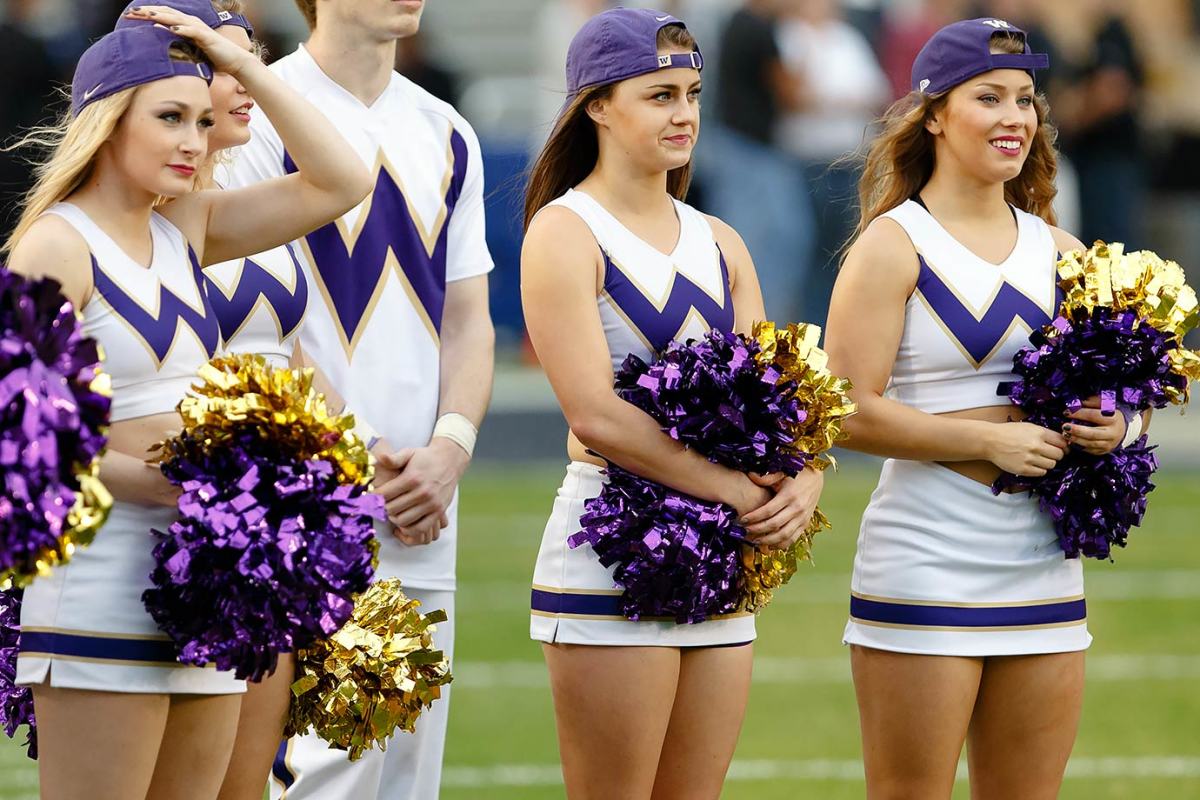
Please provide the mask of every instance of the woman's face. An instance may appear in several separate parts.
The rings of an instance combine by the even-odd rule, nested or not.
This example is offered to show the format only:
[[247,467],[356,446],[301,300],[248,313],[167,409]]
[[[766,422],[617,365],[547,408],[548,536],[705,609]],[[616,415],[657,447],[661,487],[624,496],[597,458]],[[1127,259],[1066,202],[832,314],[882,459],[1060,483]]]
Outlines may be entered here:
[[[216,71],[210,88],[215,124],[210,134],[209,145],[210,153],[245,144],[251,139],[249,127],[250,112],[254,104],[243,86],[232,75]],[[245,28],[233,25],[226,25],[217,29],[218,33],[248,51],[253,51],[253,45]]]
[[[589,104],[589,113],[593,120],[640,170],[650,173],[664,172],[684,166],[689,163],[698,136],[700,124],[700,72],[692,68],[668,68],[619,82],[608,98]],[[664,50],[660,56],[687,52],[679,50]]]
[[207,156],[209,135],[214,123],[214,114],[208,84],[200,77],[176,76],[143,85],[136,90],[129,107],[105,148],[114,165],[137,187],[152,195],[176,197],[191,191],[195,172]]
[[976,76],[955,87],[949,92],[945,106],[927,123],[927,128],[936,138],[935,151],[937,160],[952,159],[965,171],[984,183],[1003,183],[1020,175],[1039,124],[1034,103],[1034,86],[1029,72],[1013,69],[997,69]]

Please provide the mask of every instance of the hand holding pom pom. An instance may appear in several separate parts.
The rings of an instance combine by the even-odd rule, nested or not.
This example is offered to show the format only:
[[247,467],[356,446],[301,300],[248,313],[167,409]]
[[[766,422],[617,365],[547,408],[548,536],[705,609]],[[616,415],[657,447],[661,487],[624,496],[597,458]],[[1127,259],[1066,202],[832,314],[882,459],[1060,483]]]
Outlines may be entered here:
[[[999,389],[1027,413],[1027,421],[1057,431],[1071,418],[1069,433],[1077,444],[1042,477],[1034,479],[1002,474],[992,490],[1029,489],[1038,498],[1041,509],[1053,519],[1065,555],[1110,558],[1112,545],[1124,547],[1129,528],[1141,522],[1157,461],[1144,435],[1128,447],[1112,449],[1119,406],[1134,412],[1187,402],[1190,381],[1200,379],[1200,354],[1183,347],[1183,337],[1200,322],[1197,299],[1178,265],[1145,251],[1125,254],[1121,245],[1098,242],[1089,251],[1067,253],[1057,266],[1064,297],[1057,319],[1030,337],[1031,344],[1013,358],[1016,381]],[[1102,423],[1113,419],[1112,431],[1084,427],[1086,423]]]

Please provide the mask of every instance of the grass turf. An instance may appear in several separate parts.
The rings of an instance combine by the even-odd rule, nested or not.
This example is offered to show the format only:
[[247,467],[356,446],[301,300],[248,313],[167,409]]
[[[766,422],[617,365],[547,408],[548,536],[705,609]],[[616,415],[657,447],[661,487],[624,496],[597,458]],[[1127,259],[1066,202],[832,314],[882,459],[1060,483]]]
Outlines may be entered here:
[[[1089,624],[1094,637],[1083,720],[1063,798],[1200,798],[1200,631],[1196,624],[1200,598],[1200,539],[1195,535],[1200,496],[1200,475],[1189,472],[1161,473],[1145,524],[1133,532],[1131,547],[1116,553],[1116,563],[1088,563]],[[528,639],[528,593],[533,561],[562,467],[477,467],[466,480],[460,524],[457,668],[442,796],[445,800],[548,800],[565,796],[555,776],[557,755],[552,709],[538,645]],[[805,567],[759,620],[756,678],[733,772],[722,797],[730,799],[861,798],[865,787],[856,772],[861,753],[847,653],[839,641],[846,614],[848,578],[858,521],[877,474],[874,469],[856,465],[829,479],[822,505],[836,525],[817,541],[815,566]],[[0,738],[0,800],[36,797],[36,768],[17,745]],[[966,782],[958,783],[955,798],[967,798]]]

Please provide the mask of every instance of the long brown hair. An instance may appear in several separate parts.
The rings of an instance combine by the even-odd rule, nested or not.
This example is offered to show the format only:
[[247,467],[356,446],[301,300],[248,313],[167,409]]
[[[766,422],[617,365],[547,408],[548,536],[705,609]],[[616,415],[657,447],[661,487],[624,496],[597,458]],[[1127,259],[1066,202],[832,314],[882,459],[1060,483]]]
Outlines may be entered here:
[[[594,170],[598,157],[598,141],[596,127],[585,111],[592,101],[609,98],[616,84],[608,84],[583,90],[572,101],[560,117],[531,169],[524,203],[524,230],[528,229],[530,222],[540,209],[585,179]],[[680,25],[671,25],[659,29],[656,45],[660,50],[670,48],[693,50],[696,44],[694,37]],[[667,192],[677,199],[684,200],[689,187],[692,173],[691,160],[685,165],[667,172]]]
[[[913,92],[894,103],[878,122],[882,132],[871,142],[859,183],[860,219],[850,241],[856,239],[874,219],[917,194],[927,183],[934,170],[934,137],[926,129],[926,123],[946,105],[948,93],[932,96]],[[1052,202],[1057,191],[1054,182],[1057,171],[1055,144],[1058,132],[1049,121],[1049,107],[1043,95],[1037,94],[1034,99],[1038,125],[1030,145],[1030,150],[1019,175],[1005,183],[1005,200],[1018,208],[1040,217],[1050,224],[1057,223]],[[991,37],[992,48],[1004,53],[1019,54],[1024,52],[1024,41],[1016,35],[1000,32]]]

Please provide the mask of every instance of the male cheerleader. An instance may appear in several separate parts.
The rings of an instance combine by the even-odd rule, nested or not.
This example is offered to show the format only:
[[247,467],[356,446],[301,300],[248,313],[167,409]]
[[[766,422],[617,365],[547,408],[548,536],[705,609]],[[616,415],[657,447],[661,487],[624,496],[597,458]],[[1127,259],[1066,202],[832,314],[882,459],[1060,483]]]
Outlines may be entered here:
[[[492,381],[494,334],[488,311],[487,273],[494,267],[485,242],[481,152],[472,128],[454,109],[393,71],[397,40],[417,33],[424,4],[422,0],[295,0],[312,31],[308,42],[270,68],[324,112],[372,171],[376,188],[358,208],[297,242],[313,290],[300,338],[307,359],[321,368],[363,425],[369,426],[378,463],[375,486],[386,498],[390,524],[377,528],[381,545],[379,577],[399,576],[407,593],[429,610],[444,608],[451,619],[439,625],[434,644],[453,656],[457,485],[469,463],[477,429],[488,403]],[[356,763],[313,736],[295,737],[282,745],[272,773],[271,797],[292,800],[430,800],[438,796],[449,700],[448,691],[419,720],[415,735],[398,733],[385,752],[370,750]],[[295,168],[267,119],[254,117],[252,142],[239,151],[229,179],[237,186],[277,177]]]

